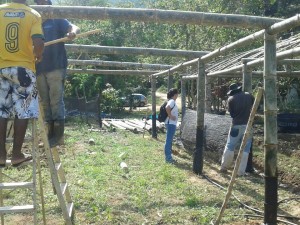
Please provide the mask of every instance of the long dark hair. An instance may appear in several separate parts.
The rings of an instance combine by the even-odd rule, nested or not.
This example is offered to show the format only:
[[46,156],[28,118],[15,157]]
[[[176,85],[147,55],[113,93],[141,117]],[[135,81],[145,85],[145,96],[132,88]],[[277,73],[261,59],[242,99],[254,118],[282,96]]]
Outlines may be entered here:
[[171,99],[174,95],[178,94],[178,90],[176,88],[172,88],[168,91],[167,95],[167,99]]

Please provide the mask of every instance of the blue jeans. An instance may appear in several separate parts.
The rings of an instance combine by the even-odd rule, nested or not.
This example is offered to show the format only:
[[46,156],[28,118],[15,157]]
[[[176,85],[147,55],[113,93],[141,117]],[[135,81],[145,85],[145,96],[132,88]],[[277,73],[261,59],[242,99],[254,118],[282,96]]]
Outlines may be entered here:
[[[233,125],[230,129],[228,136],[227,142],[225,147],[225,151],[234,151],[237,146],[241,143],[244,133],[246,129],[246,125]],[[252,136],[251,134],[248,138],[244,151],[245,152],[249,153],[250,151],[252,140]]]
[[41,98],[45,116],[45,121],[55,121],[60,120],[60,121],[65,119],[65,107],[63,99],[64,95],[64,83],[66,75],[66,69],[59,69],[46,73],[39,74],[37,77],[37,85],[39,93]]
[[164,149],[165,153],[165,156],[166,162],[171,162],[173,161],[172,156],[172,144],[173,138],[175,134],[176,129],[176,125],[171,124],[167,124],[165,125],[167,130],[165,145]]

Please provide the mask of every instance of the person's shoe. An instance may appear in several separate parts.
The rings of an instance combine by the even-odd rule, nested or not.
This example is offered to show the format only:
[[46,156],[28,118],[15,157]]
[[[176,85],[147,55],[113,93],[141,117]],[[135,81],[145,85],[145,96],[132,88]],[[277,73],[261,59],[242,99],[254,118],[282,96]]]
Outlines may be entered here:
[[174,159],[173,159],[169,161],[166,161],[166,163],[176,165],[174,164],[179,164],[177,163],[179,162]]

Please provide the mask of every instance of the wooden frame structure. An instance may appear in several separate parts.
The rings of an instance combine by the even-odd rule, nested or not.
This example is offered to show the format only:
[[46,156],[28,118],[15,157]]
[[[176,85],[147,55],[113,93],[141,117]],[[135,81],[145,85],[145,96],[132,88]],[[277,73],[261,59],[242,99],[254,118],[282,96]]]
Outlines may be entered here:
[[[152,97],[153,102],[152,106],[153,130],[152,136],[156,138],[156,109],[155,105],[156,99],[156,77],[167,74],[171,77],[171,73],[185,66],[190,66],[194,64],[198,65],[197,86],[197,138],[193,169],[196,174],[201,174],[203,167],[204,111],[205,96],[209,81],[209,77],[226,75],[242,71],[244,84],[245,89],[250,89],[251,79],[254,73],[251,68],[263,62],[264,92],[264,106],[265,128],[264,133],[265,169],[265,210],[264,223],[269,224],[277,224],[277,151],[277,106],[276,91],[277,69],[277,60],[292,58],[300,55],[300,45],[289,50],[276,54],[276,36],[278,33],[300,25],[300,14],[285,20],[279,19],[239,15],[230,15],[209,13],[176,11],[172,10],[144,9],[125,9],[94,7],[33,6],[33,8],[40,12],[44,18],[71,18],[95,20],[104,20],[111,19],[125,21],[137,21],[161,23],[172,23],[230,27],[249,28],[256,28],[263,29],[237,41],[190,61],[182,63],[165,71],[159,72],[151,75]],[[249,61],[245,61],[241,64],[225,70],[223,69],[215,71],[206,71],[207,64],[215,58],[229,51],[250,43],[260,38],[264,38],[263,57]],[[80,50],[70,45],[66,45],[68,50],[76,51],[80,51],[91,47],[86,46]],[[120,50],[120,52],[115,54],[126,54]]]

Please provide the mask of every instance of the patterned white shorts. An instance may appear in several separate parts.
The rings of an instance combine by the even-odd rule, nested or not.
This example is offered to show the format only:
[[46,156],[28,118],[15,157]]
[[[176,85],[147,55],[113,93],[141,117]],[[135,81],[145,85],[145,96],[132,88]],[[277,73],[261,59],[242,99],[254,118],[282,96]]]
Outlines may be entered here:
[[37,118],[39,114],[38,97],[38,93],[36,85],[36,77],[33,71],[22,67],[10,67],[6,68],[1,68],[0,71],[0,118],[15,118],[22,119]]

